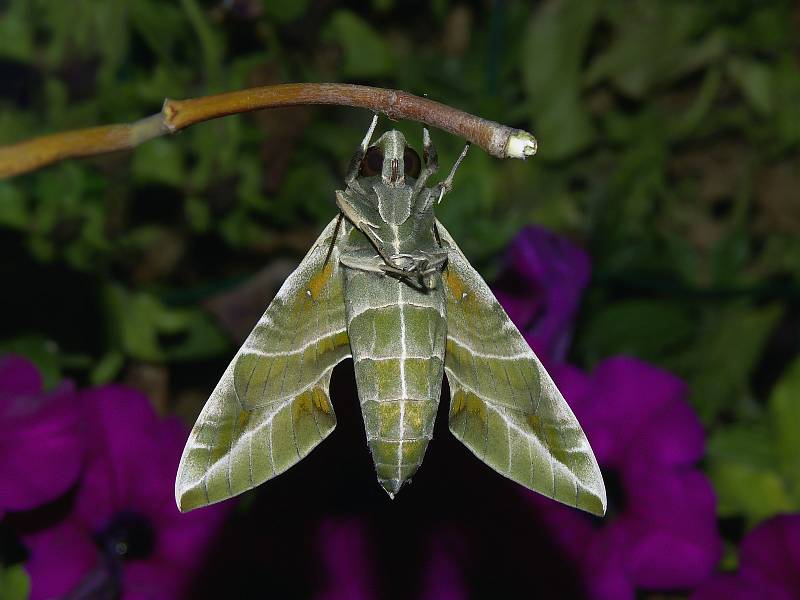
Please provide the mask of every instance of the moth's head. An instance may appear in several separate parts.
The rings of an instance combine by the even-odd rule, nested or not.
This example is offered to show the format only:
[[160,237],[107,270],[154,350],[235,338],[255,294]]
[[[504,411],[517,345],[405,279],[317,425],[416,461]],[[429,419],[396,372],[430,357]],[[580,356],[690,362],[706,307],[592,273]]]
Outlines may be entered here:
[[384,184],[392,187],[404,185],[406,176],[416,179],[419,175],[421,166],[419,155],[407,143],[402,133],[396,130],[386,131],[374,144],[367,149],[361,164],[360,175],[366,177],[380,175]]

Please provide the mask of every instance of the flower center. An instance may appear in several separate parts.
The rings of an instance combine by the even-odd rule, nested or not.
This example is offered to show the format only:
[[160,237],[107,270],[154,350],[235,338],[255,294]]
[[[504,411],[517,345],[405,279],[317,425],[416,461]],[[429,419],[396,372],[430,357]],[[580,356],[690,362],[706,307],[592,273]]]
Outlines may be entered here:
[[117,514],[109,523],[105,529],[98,535],[98,543],[104,550],[114,556],[124,559],[141,559],[146,558],[153,552],[155,545],[155,531],[150,522],[142,516],[134,512],[123,512]]

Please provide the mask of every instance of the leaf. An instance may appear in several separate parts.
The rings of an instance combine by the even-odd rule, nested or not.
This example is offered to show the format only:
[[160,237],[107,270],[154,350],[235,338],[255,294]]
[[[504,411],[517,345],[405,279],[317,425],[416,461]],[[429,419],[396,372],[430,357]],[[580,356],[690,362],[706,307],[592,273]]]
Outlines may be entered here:
[[25,600],[29,597],[30,591],[30,579],[23,565],[19,564],[10,567],[4,566],[0,566],[0,600]]
[[297,19],[306,13],[308,6],[308,0],[263,0],[262,4],[265,15],[273,19],[279,23],[285,23],[293,21]]
[[200,309],[168,308],[155,297],[144,292],[132,293],[117,285],[111,285],[106,288],[104,295],[107,307],[113,346],[133,358],[147,361],[186,360],[214,356],[228,347],[227,339],[211,321],[209,316]]
[[681,2],[648,2],[630,3],[624,2],[611,5],[607,11],[614,25],[614,36],[611,45],[594,60],[587,72],[587,83],[592,85],[608,78],[623,93],[634,98],[643,98],[651,89],[660,84],[672,81],[711,62],[724,51],[724,39],[719,35],[706,35],[696,42],[692,39],[704,24],[704,11],[697,3]]
[[776,435],[774,439],[777,447],[778,462],[794,493],[796,501],[800,504],[800,357],[788,367],[782,377],[773,390],[769,400],[769,410]]
[[777,468],[777,457],[771,431],[764,425],[750,423],[728,427],[715,433],[708,442],[709,473],[718,496],[718,511],[721,516],[746,516],[751,524],[777,514],[798,508],[798,504],[791,496],[784,480]]
[[394,67],[394,61],[389,47],[378,33],[364,20],[356,14],[348,10],[341,9],[334,12],[322,35],[322,40],[335,42],[340,45],[344,53],[342,71],[343,77],[362,78],[370,78],[390,75]]
[[741,90],[748,103],[759,113],[763,115],[769,113],[773,105],[773,80],[771,68],[765,63],[753,59],[735,58],[728,63],[728,73]]
[[154,139],[137,148],[133,154],[132,169],[133,176],[140,182],[159,183],[180,187],[184,178],[183,160],[180,148],[172,139]]
[[581,97],[581,67],[588,41],[590,31],[597,17],[597,3],[592,0],[557,0],[542,4],[529,20],[522,47],[522,66],[524,86],[527,93],[535,132],[540,143],[540,155],[547,158],[556,159],[567,157],[584,148],[593,141],[595,132]]
[[605,306],[591,316],[580,338],[579,346],[587,361],[593,363],[604,357],[615,354],[630,354],[647,360],[658,361],[679,345],[692,339],[695,326],[694,320],[685,308],[673,303],[655,300],[634,299],[620,302]]
[[30,219],[29,209],[24,196],[17,187],[8,182],[0,182],[0,225],[19,229],[23,229],[28,226]]
[[26,357],[34,363],[42,377],[44,388],[49,389],[55,386],[61,379],[61,362],[57,344],[52,340],[44,336],[33,334],[0,341],[0,354],[9,353],[19,354]]
[[766,341],[782,313],[781,305],[772,305],[760,308],[733,307],[718,312],[702,327],[694,347],[674,361],[673,367],[686,376],[692,389],[692,402],[704,422],[708,423],[721,411],[735,412],[749,393],[749,379]]

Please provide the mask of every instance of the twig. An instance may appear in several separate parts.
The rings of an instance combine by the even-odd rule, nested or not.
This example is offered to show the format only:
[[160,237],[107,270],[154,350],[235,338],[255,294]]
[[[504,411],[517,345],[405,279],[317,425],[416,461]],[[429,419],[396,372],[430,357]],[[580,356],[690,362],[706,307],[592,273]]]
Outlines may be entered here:
[[267,108],[319,104],[339,105],[364,108],[385,114],[392,120],[407,119],[421,122],[459,136],[481,147],[492,155],[501,158],[525,158],[534,155],[538,147],[535,138],[529,133],[478,117],[432,100],[400,91],[347,84],[309,83],[277,85],[255,88],[186,100],[166,100],[160,113],[129,124],[119,124],[54,134],[0,147],[0,179],[32,171],[64,159],[88,156],[132,148],[150,139],[177,132],[194,124],[224,116]]

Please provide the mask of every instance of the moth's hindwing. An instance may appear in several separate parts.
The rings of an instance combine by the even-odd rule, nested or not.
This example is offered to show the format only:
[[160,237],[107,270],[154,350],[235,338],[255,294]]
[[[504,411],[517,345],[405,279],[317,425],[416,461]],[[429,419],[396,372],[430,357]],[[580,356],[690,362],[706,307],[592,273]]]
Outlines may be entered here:
[[478,273],[474,270],[440,222],[438,226],[443,243],[450,248],[448,263],[443,275],[447,307],[447,337],[445,368],[451,392],[449,423],[452,433],[479,458],[500,473],[530,489],[569,505],[600,515],[606,511],[606,493],[599,467],[584,433],[571,410],[546,371]]
[[335,231],[335,219],[325,229],[297,269],[286,281],[226,370],[200,415],[190,435],[180,462],[175,490],[178,507],[184,511],[227,499],[253,487],[283,472],[303,458],[335,428],[336,420],[329,398],[330,375],[335,365],[351,355],[346,328],[341,271],[338,248],[325,260]]

